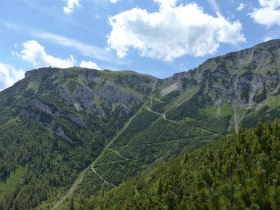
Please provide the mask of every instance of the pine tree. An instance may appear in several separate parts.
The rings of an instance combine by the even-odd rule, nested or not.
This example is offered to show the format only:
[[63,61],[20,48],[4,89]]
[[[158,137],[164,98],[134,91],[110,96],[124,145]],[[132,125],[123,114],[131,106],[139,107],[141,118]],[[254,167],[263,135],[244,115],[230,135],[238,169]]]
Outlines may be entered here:
[[75,210],[75,207],[73,198],[72,196],[70,203],[70,205],[69,210]]
[[162,195],[163,191],[163,188],[162,179],[160,179],[158,184],[158,188],[157,193],[159,196]]
[[188,151],[185,152],[184,163],[188,163],[187,162],[189,158],[189,156]]

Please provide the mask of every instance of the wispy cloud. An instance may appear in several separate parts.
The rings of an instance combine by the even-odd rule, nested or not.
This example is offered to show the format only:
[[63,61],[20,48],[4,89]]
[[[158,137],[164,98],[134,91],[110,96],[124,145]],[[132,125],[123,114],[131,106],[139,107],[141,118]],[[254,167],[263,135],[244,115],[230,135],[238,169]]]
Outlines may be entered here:
[[99,32],[97,31],[95,31],[91,28],[84,25],[65,15],[60,11],[62,10],[57,10],[53,8],[48,6],[48,7],[41,3],[41,1],[36,0],[18,0],[20,1],[29,7],[34,9],[40,12],[41,13],[53,18],[57,20],[57,21],[61,21],[65,23],[67,23],[80,28],[81,29],[85,30],[94,34],[99,34]]
[[220,8],[216,0],[207,0],[208,3],[212,9],[212,11],[213,9],[216,13],[221,14]]
[[63,36],[51,33],[45,32],[32,32],[31,35],[38,38],[46,40],[55,44],[67,47],[73,48],[79,51],[82,55],[108,62],[112,62],[113,56],[107,51],[102,48],[86,43],[73,39]]
[[103,48],[87,43],[82,42],[78,40],[74,39],[64,36],[56,34],[41,31],[31,28],[11,23],[4,23],[6,27],[16,31],[21,32],[27,33],[36,38],[38,38],[54,44],[74,49],[81,53],[84,56],[92,58],[111,63],[122,64],[128,63],[126,61],[118,59],[109,51]]
[[58,15],[55,11],[55,10],[48,8],[43,5],[38,1],[26,0],[18,0],[23,3],[29,7],[30,7],[44,14],[49,16],[53,16]]

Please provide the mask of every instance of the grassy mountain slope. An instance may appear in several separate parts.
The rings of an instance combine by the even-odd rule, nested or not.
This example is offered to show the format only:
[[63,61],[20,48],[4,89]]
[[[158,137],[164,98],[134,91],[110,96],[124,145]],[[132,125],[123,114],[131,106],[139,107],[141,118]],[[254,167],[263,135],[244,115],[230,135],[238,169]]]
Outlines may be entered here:
[[101,190],[114,188],[120,184],[148,169],[152,168],[162,161],[167,161],[177,156],[186,148],[192,150],[214,139],[219,138],[217,134],[188,125],[188,124],[169,121],[144,108],[132,122],[108,149],[99,160],[95,163],[94,168],[98,175],[92,171],[88,171],[84,180],[79,188],[74,194],[77,199],[83,200],[100,191]]
[[[93,170],[88,170],[83,181],[74,193],[74,200],[81,204],[92,195],[114,188],[120,184],[152,168],[177,156],[184,150],[192,151],[229,133],[235,132],[243,120],[248,128],[255,126],[258,121],[279,118],[279,109],[280,105],[279,94],[279,68],[274,64],[275,60],[268,60],[272,57],[279,57],[279,49],[272,47],[275,42],[269,42],[247,50],[208,60],[196,69],[189,72],[177,74],[170,78],[158,81],[156,87],[142,111],[134,118],[129,126],[124,129],[110,146],[95,163]],[[262,101],[254,101],[253,99],[257,93],[265,91]],[[244,68],[257,59],[260,66],[252,69]],[[264,65],[258,60],[269,61],[265,66],[273,72],[263,70]],[[245,99],[242,94],[250,96],[250,100]],[[68,208],[66,204],[62,209]],[[243,90],[243,86],[249,87]],[[263,52],[258,54],[254,51]]]
[[61,196],[64,191],[69,188],[71,183],[76,179],[78,172],[87,167],[101,152],[107,143],[124,124],[139,108],[145,101],[152,88],[152,84],[157,80],[154,78],[130,72],[121,72],[115,73],[107,71],[102,72],[94,70],[73,68],[67,69],[46,68],[32,71],[27,73],[25,79],[19,82],[12,87],[0,93],[0,134],[0,153],[1,157],[0,172],[0,209],[31,209],[36,207],[44,200],[52,201]]
[[67,209],[73,198],[76,203],[81,203],[93,196],[111,189],[148,170],[179,155],[184,150],[192,151],[237,130],[242,121],[246,127],[253,127],[260,121],[279,118],[280,102],[279,68],[280,40],[274,40],[246,50],[211,59],[207,61],[197,68],[188,72],[176,74],[172,77],[163,80],[129,71],[116,72],[74,68],[67,69],[45,68],[27,72],[25,79],[17,83],[12,87],[0,93],[0,209],[50,209]]
[[169,163],[161,166],[138,178],[131,180],[117,188],[106,193],[102,193],[88,201],[82,207],[82,209],[193,209],[279,209],[280,201],[280,167],[279,163],[280,159],[279,153],[280,145],[280,120],[273,123],[264,123],[251,130],[247,131],[241,129],[238,135],[231,136],[208,145],[191,153],[186,152]]

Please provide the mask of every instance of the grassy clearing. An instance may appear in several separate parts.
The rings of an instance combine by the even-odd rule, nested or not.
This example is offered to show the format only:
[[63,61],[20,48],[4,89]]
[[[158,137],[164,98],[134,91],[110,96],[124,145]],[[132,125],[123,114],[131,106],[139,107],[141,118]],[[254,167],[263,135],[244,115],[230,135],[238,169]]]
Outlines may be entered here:
[[19,185],[21,185],[23,181],[27,171],[25,168],[21,167],[19,167],[13,172],[11,174],[8,179],[4,182],[0,182],[0,200],[4,200],[6,196],[12,196],[12,194],[16,189]]
[[38,84],[40,83],[36,81],[32,81],[30,82],[29,83],[29,84],[27,88],[27,90],[31,89],[32,90],[36,93],[39,89],[40,84]]

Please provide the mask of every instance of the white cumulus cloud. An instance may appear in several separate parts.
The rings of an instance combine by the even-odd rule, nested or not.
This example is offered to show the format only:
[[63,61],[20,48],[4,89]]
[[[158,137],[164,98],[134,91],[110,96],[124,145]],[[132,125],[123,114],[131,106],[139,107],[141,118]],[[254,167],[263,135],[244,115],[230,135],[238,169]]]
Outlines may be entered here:
[[255,22],[269,27],[273,25],[280,25],[280,8],[279,10],[280,4],[280,0],[259,0],[259,4],[260,6],[259,8],[255,8],[253,12],[249,15],[254,19]]
[[80,67],[85,68],[93,69],[100,70],[100,67],[95,63],[91,61],[81,61],[80,66]]
[[0,64],[0,91],[7,88],[11,86],[16,82],[23,78],[24,78],[24,71],[22,70],[18,70],[11,66],[1,63]]
[[79,7],[80,5],[80,0],[67,0],[67,4],[63,9],[64,13],[68,15],[71,15],[69,14],[73,13],[75,7]]
[[236,44],[246,41],[242,31],[242,26],[239,21],[231,22],[219,14],[212,16],[204,12],[197,4],[193,3],[176,6],[177,0],[153,0],[161,5],[158,12],[150,13],[146,9],[134,8],[116,15],[109,18],[109,23],[112,28],[107,41],[110,48],[116,51],[117,55],[122,58],[125,57],[130,49],[134,49],[138,50],[141,56],[157,59],[162,59],[167,61],[171,61],[177,58],[185,55],[198,56],[202,56],[215,53],[221,44],[225,43],[230,44]]
[[24,60],[32,64],[36,68],[49,66],[62,68],[66,68],[70,67],[75,66],[76,61],[72,55],[68,58],[67,59],[63,59],[57,58],[51,55],[48,55],[46,51],[45,50],[44,46],[40,45],[37,41],[33,40],[23,43],[23,50],[16,54]]

